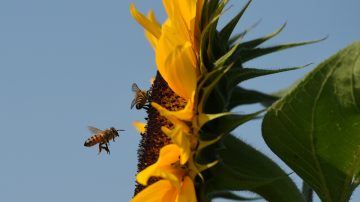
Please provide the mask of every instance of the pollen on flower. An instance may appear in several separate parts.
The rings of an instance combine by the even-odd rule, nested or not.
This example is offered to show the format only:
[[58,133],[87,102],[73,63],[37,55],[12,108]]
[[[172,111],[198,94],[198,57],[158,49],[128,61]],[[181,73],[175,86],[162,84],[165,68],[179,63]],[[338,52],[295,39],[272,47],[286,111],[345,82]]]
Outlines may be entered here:
[[[167,144],[171,143],[171,140],[162,132],[161,127],[164,126],[170,129],[174,128],[173,124],[169,120],[164,117],[160,116],[157,110],[150,106],[147,111],[148,115],[147,119],[148,121],[145,134],[142,138],[140,142],[138,153],[138,172],[143,170],[150,165],[154,164],[157,160],[159,156],[160,149]],[[186,101],[171,90],[166,82],[158,72],[151,89],[151,93],[149,98],[150,102],[155,102],[159,104],[168,110],[173,111],[177,111],[183,109],[186,105]],[[135,191],[135,195],[146,187],[142,185],[137,183]],[[148,182],[147,187],[160,179],[152,177]]]

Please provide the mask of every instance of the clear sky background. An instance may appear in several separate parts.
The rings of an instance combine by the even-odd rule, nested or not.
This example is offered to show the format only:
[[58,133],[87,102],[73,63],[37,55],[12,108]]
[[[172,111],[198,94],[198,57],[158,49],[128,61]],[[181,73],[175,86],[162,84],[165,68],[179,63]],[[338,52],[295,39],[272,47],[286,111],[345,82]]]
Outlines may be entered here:
[[[0,154],[0,201],[13,202],[31,201],[42,202],[84,201],[91,202],[126,202],[132,197],[137,166],[137,148],[140,137],[133,127],[132,122],[136,120],[142,120],[146,115],[144,111],[130,110],[130,104],[133,98],[130,85],[135,81],[141,88],[149,88],[149,81],[156,71],[152,50],[143,36],[143,29],[130,17],[129,6],[132,1],[143,12],[153,8],[161,22],[166,18],[160,0],[116,0],[60,0],[0,0],[0,132],[1,139]],[[286,29],[276,38],[265,45],[273,45],[278,43],[317,39],[329,36],[327,40],[317,44],[294,49],[261,58],[246,65],[253,67],[271,68],[297,66],[314,63],[305,69],[246,83],[247,87],[269,92],[284,88],[305,74],[320,62],[356,40],[360,40],[360,0],[301,0],[296,1],[282,0],[262,1],[254,0],[238,28],[238,32],[260,20],[260,24],[248,35],[247,39],[268,34],[280,27],[284,22],[288,22]],[[97,154],[97,147],[85,148],[82,143],[91,135],[87,128],[88,124],[103,129],[112,126],[126,130],[115,143],[110,144],[111,155]],[[259,121],[254,121],[239,129],[236,135],[280,162],[265,145],[261,138]],[[229,4],[234,6],[226,12],[224,19],[241,9],[246,1],[234,0]],[[353,201],[360,201],[359,190],[353,197]],[[280,164],[289,172],[291,170]]]

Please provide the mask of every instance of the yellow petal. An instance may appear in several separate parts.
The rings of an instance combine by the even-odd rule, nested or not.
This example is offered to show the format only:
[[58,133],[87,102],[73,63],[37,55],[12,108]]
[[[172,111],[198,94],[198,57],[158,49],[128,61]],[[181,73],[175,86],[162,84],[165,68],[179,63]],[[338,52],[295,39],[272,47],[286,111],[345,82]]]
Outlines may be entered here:
[[[174,125],[180,127],[184,131],[189,132],[190,130],[189,126],[181,120],[188,121],[192,120],[192,112],[187,112],[190,111],[186,109],[178,111],[170,111],[164,108],[160,105],[154,102],[151,102],[152,106],[159,112],[160,116],[164,116],[165,117]],[[190,113],[191,113],[191,114],[187,114]]]
[[133,121],[133,125],[137,130],[137,131],[141,133],[145,133],[145,129],[146,123],[141,122],[137,121],[135,121],[134,123]]
[[151,85],[153,85],[155,80],[155,77],[151,77],[150,82]]
[[187,175],[184,179],[180,192],[178,193],[178,197],[176,201],[177,202],[197,202],[196,194],[195,191],[194,184],[190,177],[188,176]]
[[190,141],[189,139],[191,134],[184,132],[186,131],[181,130],[181,127],[174,126],[176,127],[172,130],[168,129],[169,128],[163,127],[161,128],[164,133],[169,137],[171,138],[172,142],[178,146],[180,150],[180,164],[183,165],[187,162],[190,157],[191,153],[191,146]]
[[177,111],[170,111],[164,108],[160,105],[154,102],[151,103],[151,104],[160,114],[160,115],[165,117],[170,120],[173,124],[178,124],[175,122],[177,121],[172,119],[177,119],[185,121],[191,121],[193,118],[194,114],[193,110],[194,106],[194,104],[192,100],[188,100],[188,101],[184,109]]
[[170,144],[161,148],[159,156],[157,162],[149,166],[142,171],[138,173],[137,177],[137,181],[141,184],[146,185],[148,180],[151,176],[158,177],[162,177],[169,180],[176,185],[176,183],[177,185],[179,180],[177,176],[178,174],[176,170],[172,167],[172,164],[178,161],[180,156],[180,150],[178,146],[174,144]]
[[177,161],[179,157],[180,153],[179,147],[177,145],[173,144],[171,144],[164,146],[160,151],[159,158],[158,162],[160,166],[171,164]]
[[177,194],[177,192],[176,188],[172,186],[172,185],[169,181],[165,180],[159,180],[153,184],[143,190],[134,197],[131,201],[132,202],[160,202],[175,201],[174,198]]
[[199,49],[200,43],[200,39],[201,35],[200,30],[200,26],[202,13],[203,3],[204,5],[204,0],[197,0],[197,4],[196,9],[197,7],[196,16],[196,17],[194,25],[194,40],[193,45],[195,52],[199,53],[200,51],[200,47]]
[[196,11],[196,24],[199,24],[201,19],[203,4],[204,4],[204,0],[197,0]]
[[172,190],[167,192],[168,193],[164,196],[164,200],[160,202],[170,202],[174,201],[175,202],[178,195],[178,192],[176,187],[172,187],[174,188]]
[[153,165],[151,165],[146,168],[142,171],[137,174],[136,178],[137,182],[145,186],[146,186],[149,178],[156,172],[157,167],[154,163]]
[[197,202],[194,184],[190,177],[186,176],[185,177],[181,187],[179,188],[174,187],[168,180],[160,180],[151,185],[143,190],[134,197],[130,202]]
[[155,21],[153,21],[147,18],[142,14],[139,12],[137,10],[134,4],[131,4],[130,7],[130,12],[133,17],[140,25],[154,36],[154,37],[159,38],[161,34],[161,29],[159,24]]
[[197,1],[195,0],[163,0],[163,3],[170,20],[175,23],[178,30],[183,32],[184,34],[182,35],[186,35],[185,31],[186,32],[187,32],[192,29],[193,25],[192,22],[196,15],[196,5]]
[[164,25],[162,29],[162,34],[158,42],[156,50],[156,63],[159,71],[162,76],[168,84],[171,89],[178,95],[187,100],[191,98],[192,93],[196,91],[197,77],[197,59],[190,42],[182,40],[174,31],[171,27]]
[[[148,40],[152,46],[155,51],[157,46],[158,41],[158,37],[156,37],[150,32],[146,30],[145,31],[145,35]],[[153,11],[151,10],[150,10],[147,17],[151,22],[155,23],[158,27],[157,29],[161,30],[161,26],[159,22],[157,20]]]

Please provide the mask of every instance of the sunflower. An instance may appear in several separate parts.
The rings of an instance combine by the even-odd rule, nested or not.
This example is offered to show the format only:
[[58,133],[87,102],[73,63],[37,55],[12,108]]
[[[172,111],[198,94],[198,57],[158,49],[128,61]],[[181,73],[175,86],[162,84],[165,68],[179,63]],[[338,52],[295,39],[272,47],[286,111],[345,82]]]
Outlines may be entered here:
[[[161,177],[161,179],[147,188],[136,196],[132,201],[143,201],[144,196],[152,193],[160,185],[168,187],[162,191],[167,193],[160,197],[166,197],[166,201],[173,201],[172,199],[176,199],[175,201],[196,201],[195,191],[193,182],[194,178],[189,176],[190,171],[187,165],[190,158],[197,144],[196,138],[191,132],[191,122],[194,116],[194,98],[197,87],[197,81],[199,77],[199,28],[198,17],[202,7],[203,1],[168,1],[163,1],[165,9],[168,15],[168,19],[161,25],[158,22],[152,12],[146,17],[136,10],[135,6],[132,4],[130,8],[131,14],[146,30],[146,36],[151,44],[155,51],[156,62],[160,75],[164,80],[169,91],[176,96],[175,103],[178,103],[174,110],[169,110],[163,107],[157,102],[153,101],[152,106],[157,109],[161,116],[165,117],[170,124],[161,127],[161,131],[170,139],[173,144],[163,147],[160,151],[159,160],[142,171],[138,174],[137,181],[143,185],[147,185],[149,177]],[[165,155],[170,152],[172,153],[171,158]],[[155,78],[155,83],[160,83]]]
[[[131,4],[130,13],[145,30],[145,35],[155,52],[155,59],[158,72],[151,88],[149,100],[151,104],[148,110],[148,124],[134,123],[143,135],[139,151],[139,161],[137,179],[138,184],[132,201],[196,201],[205,195],[200,194],[211,181],[213,167],[218,169],[217,163],[221,161],[217,152],[221,146],[222,139],[238,126],[256,117],[262,111],[249,114],[238,114],[231,112],[231,109],[244,103],[239,97],[250,92],[238,86],[239,82],[259,76],[295,69],[291,68],[279,70],[267,70],[244,68],[242,63],[255,58],[282,49],[305,44],[305,43],[290,44],[261,49],[257,48],[260,44],[278,34],[282,29],[268,36],[243,43],[242,39],[247,32],[231,36],[235,26],[251,1],[221,30],[217,30],[218,21],[228,1],[208,0],[163,0],[163,4],[168,17],[164,23],[160,24],[151,10],[146,17]],[[253,102],[263,102],[258,96]]]

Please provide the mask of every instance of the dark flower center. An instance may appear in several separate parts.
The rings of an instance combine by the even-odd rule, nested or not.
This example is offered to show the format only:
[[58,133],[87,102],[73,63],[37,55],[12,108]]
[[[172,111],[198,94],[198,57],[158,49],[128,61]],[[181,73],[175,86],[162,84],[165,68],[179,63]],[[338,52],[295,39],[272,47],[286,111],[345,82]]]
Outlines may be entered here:
[[[157,110],[150,106],[148,110],[147,109],[148,117],[145,119],[149,121],[146,126],[146,130],[144,135],[142,135],[138,151],[138,172],[142,171],[147,167],[155,163],[159,156],[160,149],[166,145],[171,143],[171,140],[161,131],[161,127],[164,126],[170,129],[173,129],[173,124],[168,120],[164,117],[160,116]],[[162,77],[158,71],[151,89],[149,100],[150,102],[154,102],[159,104],[165,108],[170,111],[177,111],[182,109],[186,106],[186,101],[182,98],[174,93],[169,87],[166,81]],[[135,190],[135,195],[146,187],[142,185],[137,183]],[[158,178],[153,177],[148,181],[148,185],[158,181]]]

